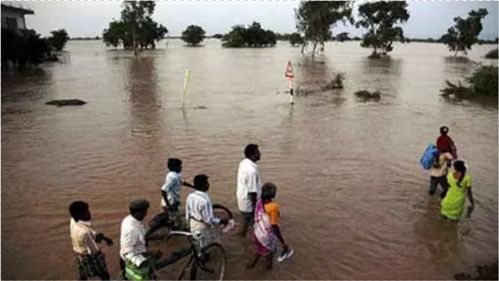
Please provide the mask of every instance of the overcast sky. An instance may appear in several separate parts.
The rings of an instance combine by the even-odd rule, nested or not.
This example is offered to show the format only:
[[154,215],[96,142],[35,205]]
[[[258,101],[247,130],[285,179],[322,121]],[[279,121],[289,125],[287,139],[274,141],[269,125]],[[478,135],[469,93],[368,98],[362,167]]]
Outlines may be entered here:
[[[299,5],[299,1],[260,1],[158,1],[153,18],[168,28],[170,36],[178,36],[187,25],[194,24],[202,26],[209,35],[228,32],[231,26],[238,24],[249,24],[254,20],[260,22],[263,28],[282,33],[295,31],[294,9]],[[76,1],[62,2],[30,1],[21,3],[34,10],[35,14],[26,16],[27,25],[43,35],[48,35],[51,30],[65,28],[71,37],[101,36],[102,32],[113,18],[119,19],[121,9],[121,1]],[[452,25],[454,16],[466,16],[471,9],[486,8],[489,14],[482,23],[484,27],[479,37],[485,39],[495,39],[498,35],[498,1],[484,2],[424,2],[420,1],[414,2],[409,1],[410,20],[403,25],[405,35],[414,38],[440,37]],[[336,33],[346,31],[354,35],[362,35],[364,30],[340,25],[332,31]]]

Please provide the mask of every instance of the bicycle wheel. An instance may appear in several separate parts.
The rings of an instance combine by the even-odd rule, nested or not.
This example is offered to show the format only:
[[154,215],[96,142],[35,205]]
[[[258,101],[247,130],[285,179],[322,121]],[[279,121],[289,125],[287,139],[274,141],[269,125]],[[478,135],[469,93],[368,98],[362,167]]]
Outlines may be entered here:
[[191,280],[223,280],[227,261],[225,251],[220,243],[213,243],[202,249],[201,249],[200,253],[196,253],[197,255],[195,259],[191,268]]

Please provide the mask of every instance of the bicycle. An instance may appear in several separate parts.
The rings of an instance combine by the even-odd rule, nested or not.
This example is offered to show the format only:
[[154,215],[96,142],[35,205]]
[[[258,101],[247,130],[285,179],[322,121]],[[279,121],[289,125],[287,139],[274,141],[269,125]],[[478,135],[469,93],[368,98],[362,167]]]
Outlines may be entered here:
[[[218,235],[215,228],[209,230],[202,233],[193,233],[182,230],[175,229],[176,224],[173,220],[162,217],[162,227],[149,234],[148,244],[148,248],[151,248],[149,242],[159,241],[159,247],[165,247],[169,241],[177,237],[181,237],[186,239],[189,247],[185,247],[178,251],[173,252],[169,257],[152,262],[150,266],[150,274],[149,279],[153,280],[157,280],[157,275],[164,269],[187,257],[191,257],[183,267],[177,279],[180,280],[187,278],[191,280],[223,280],[227,261],[226,254],[223,246],[218,242]],[[232,219],[232,213],[225,207],[218,205],[214,205],[214,208],[221,210],[227,213],[228,217]],[[158,214],[152,221],[163,214]]]

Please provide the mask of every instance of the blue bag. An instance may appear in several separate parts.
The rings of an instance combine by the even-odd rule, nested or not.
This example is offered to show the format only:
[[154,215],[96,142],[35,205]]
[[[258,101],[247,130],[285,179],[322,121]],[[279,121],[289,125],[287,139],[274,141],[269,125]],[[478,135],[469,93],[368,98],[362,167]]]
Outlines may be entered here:
[[434,144],[429,144],[425,150],[421,158],[420,162],[424,169],[429,170],[432,166],[434,158],[438,153],[438,150]]

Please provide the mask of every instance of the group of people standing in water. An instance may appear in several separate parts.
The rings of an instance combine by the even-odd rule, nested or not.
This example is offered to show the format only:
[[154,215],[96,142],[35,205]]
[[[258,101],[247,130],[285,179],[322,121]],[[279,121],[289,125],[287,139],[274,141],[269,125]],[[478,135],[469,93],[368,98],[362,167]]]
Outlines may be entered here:
[[[235,225],[234,221],[228,217],[217,217],[214,212],[212,203],[208,193],[209,187],[208,176],[204,174],[196,175],[193,179],[193,184],[183,181],[181,174],[182,170],[182,160],[175,158],[170,158],[167,165],[168,169],[164,183],[161,188],[161,202],[162,212],[149,221],[148,225],[144,224],[150,204],[146,199],[134,199],[129,205],[129,215],[124,218],[121,225],[120,242],[120,264],[124,278],[128,269],[139,271],[150,266],[161,258],[162,254],[159,250],[149,250],[147,246],[148,240],[154,232],[160,228],[165,227],[172,229],[185,229],[200,236],[213,237],[217,240],[216,227],[221,224],[227,229]],[[240,162],[238,170],[236,195],[237,203],[242,219],[238,233],[242,237],[246,237],[249,227],[253,227],[251,237],[255,253],[253,258],[247,263],[247,268],[252,268],[262,256],[267,260],[267,269],[271,269],[277,248],[277,240],[282,244],[282,251],[277,260],[281,262],[293,255],[294,250],[285,243],[283,236],[279,227],[280,215],[279,206],[275,199],[277,192],[277,186],[270,182],[262,184],[257,164],[261,156],[257,144],[248,144],[244,150],[245,158]],[[98,277],[105,281],[110,278],[104,255],[100,249],[99,243],[104,242],[109,246],[113,245],[113,241],[101,233],[97,233],[93,228],[91,222],[91,215],[88,203],[80,200],[71,203],[69,207],[70,218],[70,232],[74,256],[80,280],[85,280],[91,277]],[[187,197],[185,205],[185,216],[186,226],[183,225],[179,212],[181,204],[180,193],[182,185],[194,189]]]
[[[434,195],[439,185],[441,188],[440,196],[442,200],[441,205],[440,213],[443,218],[454,221],[459,221],[465,214],[466,197],[471,202],[466,215],[470,216],[475,207],[472,191],[472,177],[468,170],[467,164],[462,160],[458,160],[457,149],[452,139],[448,134],[449,128],[443,125],[440,129],[440,135],[436,141],[436,147],[437,151],[434,156],[432,165],[430,171],[430,183],[429,194]],[[454,167],[452,171],[448,171],[450,167]]]
[[[178,228],[184,227],[179,212],[181,204],[181,185],[194,189],[187,197],[185,205],[185,218],[187,230],[201,235],[216,232],[216,225],[234,225],[234,221],[228,217],[219,217],[214,214],[212,202],[208,194],[210,186],[207,175],[200,174],[193,177],[193,184],[183,181],[181,174],[182,170],[182,160],[171,157],[168,161],[168,171],[161,189],[161,202],[162,212],[149,221],[148,227],[143,223],[148,213],[149,203],[146,199],[134,199],[129,206],[129,215],[123,219],[121,226],[120,245],[120,265],[123,271],[130,266],[136,268],[150,267],[152,262],[161,258],[162,252],[147,250],[147,241],[151,234],[161,227]],[[238,233],[242,237],[246,237],[248,230],[252,225],[251,237],[254,248],[254,257],[247,263],[247,268],[252,268],[262,256],[267,260],[267,269],[271,269],[277,249],[277,240],[282,245],[282,251],[278,258],[279,263],[294,254],[294,250],[285,242],[279,225],[280,219],[280,206],[275,200],[278,186],[270,182],[262,184],[257,163],[262,157],[257,144],[248,144],[244,150],[244,158],[239,164],[237,176],[236,201],[242,218]],[[466,197],[470,202],[467,213],[468,217],[474,209],[474,202],[472,192],[472,178],[464,161],[458,160],[457,149],[452,139],[448,134],[449,128],[443,125],[440,129],[440,135],[436,141],[436,148],[430,169],[430,182],[429,193],[432,197],[440,186],[441,209],[440,213],[443,218],[456,222],[465,215]],[[98,243],[103,242],[112,245],[113,241],[101,233],[97,233],[92,227],[89,206],[85,201],[73,201],[69,207],[70,219],[70,231],[75,259],[80,281],[95,276],[107,281],[109,277],[104,255],[100,250]]]

